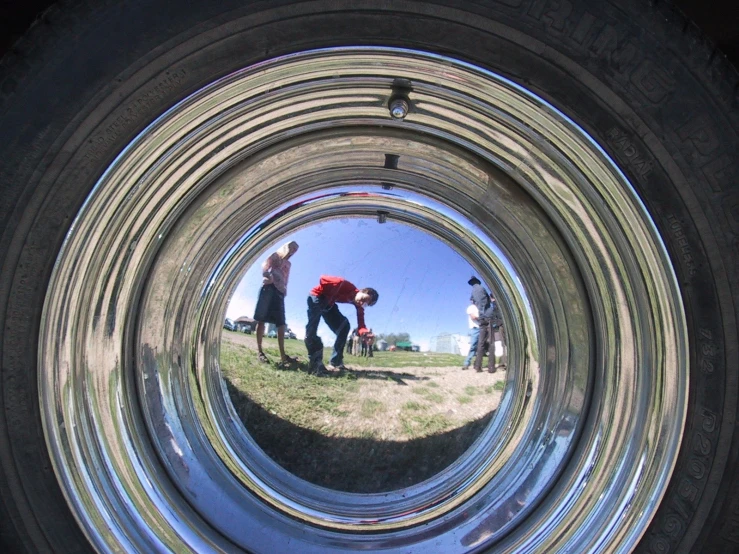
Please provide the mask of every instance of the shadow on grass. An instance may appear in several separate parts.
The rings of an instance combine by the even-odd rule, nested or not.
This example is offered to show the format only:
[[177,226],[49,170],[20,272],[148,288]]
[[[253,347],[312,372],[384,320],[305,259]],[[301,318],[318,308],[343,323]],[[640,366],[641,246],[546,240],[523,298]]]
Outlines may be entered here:
[[346,369],[336,376],[349,374],[358,379],[379,380],[385,381],[390,380],[394,381],[399,384],[407,386],[406,380],[415,381],[426,381],[430,379],[429,377],[422,377],[409,373],[403,373],[386,370],[379,371],[370,369]]
[[[391,371],[389,370],[374,370],[370,368],[354,369],[349,368],[339,371],[332,371],[316,377],[329,379],[342,377],[349,375],[357,379],[378,380],[384,381],[391,380],[401,385],[407,386],[406,381],[426,381],[431,379],[428,377],[415,375],[411,373]],[[286,371],[298,371],[309,372],[309,367],[307,363],[299,362],[298,363],[289,365],[272,364],[277,370]]]
[[314,484],[341,491],[359,493],[375,493],[391,491],[419,483],[435,475],[458,459],[472,444],[492,418],[494,412],[456,429],[427,437],[403,441],[385,441],[372,438],[346,438],[332,437],[297,426],[274,415],[255,402],[225,379],[232,402],[243,424],[257,444],[278,464],[295,475]]

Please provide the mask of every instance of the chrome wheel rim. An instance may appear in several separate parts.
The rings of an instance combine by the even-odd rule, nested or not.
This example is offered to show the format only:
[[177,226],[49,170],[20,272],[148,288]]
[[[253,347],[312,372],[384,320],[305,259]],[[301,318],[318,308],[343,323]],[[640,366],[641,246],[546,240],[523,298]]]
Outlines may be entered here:
[[[365,550],[462,552],[484,548],[499,551],[628,551],[636,544],[660,501],[676,457],[685,415],[687,380],[687,340],[682,305],[669,260],[649,216],[623,174],[585,132],[550,105],[497,75],[455,60],[416,51],[366,48],[319,50],[276,59],[225,77],[173,107],[130,144],[100,180],[69,232],[48,290],[40,340],[39,385],[47,440],[57,474],[70,503],[92,543],[101,550],[275,551],[275,544],[303,552]],[[219,376],[218,346],[222,315],[239,276],[266,246],[289,231],[326,217],[374,216],[379,212],[429,231],[462,252],[502,300],[509,341],[510,372],[501,406],[485,432],[459,461],[425,483],[383,495],[355,495],[312,486],[280,469],[243,433]],[[386,153],[399,156],[397,169],[385,167]]]

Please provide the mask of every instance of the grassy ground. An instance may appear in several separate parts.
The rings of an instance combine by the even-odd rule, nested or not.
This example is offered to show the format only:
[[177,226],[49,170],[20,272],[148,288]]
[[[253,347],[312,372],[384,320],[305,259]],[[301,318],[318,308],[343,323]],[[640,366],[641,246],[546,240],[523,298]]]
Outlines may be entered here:
[[[464,360],[464,356],[452,354],[428,353],[398,351],[392,352],[388,351],[382,352],[373,352],[373,358],[348,355],[344,356],[345,365],[368,368],[434,367],[461,367]],[[285,339],[286,354],[307,361],[307,353],[303,340]],[[276,339],[264,338],[263,346],[266,354],[274,361],[279,361],[279,352]],[[251,347],[255,342],[254,336],[224,330],[223,335],[228,342],[235,343],[241,339],[247,338],[247,345]],[[328,363],[331,353],[331,348],[324,348],[324,362]]]
[[[302,341],[286,340],[287,354],[300,357],[304,362],[290,369],[258,362],[255,348],[241,335],[225,332],[221,350],[221,366],[234,407],[257,444],[279,464],[304,479],[327,487],[354,492],[381,492],[420,482],[441,470],[455,460],[469,447],[492,416],[504,384],[504,375],[476,374],[472,371],[461,372],[462,356],[405,352],[377,352],[373,358],[344,357],[351,370],[320,377],[308,374],[304,363],[306,356]],[[264,339],[265,352],[271,360],[279,360],[275,339]]]

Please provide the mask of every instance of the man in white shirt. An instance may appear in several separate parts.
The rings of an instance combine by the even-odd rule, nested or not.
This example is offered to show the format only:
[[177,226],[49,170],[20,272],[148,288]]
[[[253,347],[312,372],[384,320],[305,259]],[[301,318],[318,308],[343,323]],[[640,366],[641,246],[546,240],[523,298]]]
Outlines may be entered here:
[[478,348],[479,332],[479,325],[478,321],[479,317],[479,311],[472,300],[466,311],[468,316],[468,320],[470,341],[470,347],[469,352],[463,364],[462,370],[467,370]]

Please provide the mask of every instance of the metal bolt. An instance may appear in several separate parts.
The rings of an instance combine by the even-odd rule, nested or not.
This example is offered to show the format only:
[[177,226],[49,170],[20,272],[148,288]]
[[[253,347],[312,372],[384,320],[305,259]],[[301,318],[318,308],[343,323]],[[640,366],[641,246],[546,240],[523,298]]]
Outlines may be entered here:
[[407,116],[409,109],[409,103],[406,99],[402,98],[396,98],[391,101],[389,108],[391,116],[396,119],[403,119]]
[[386,223],[388,214],[388,212],[384,211],[377,211],[378,221],[378,223],[382,224]]

